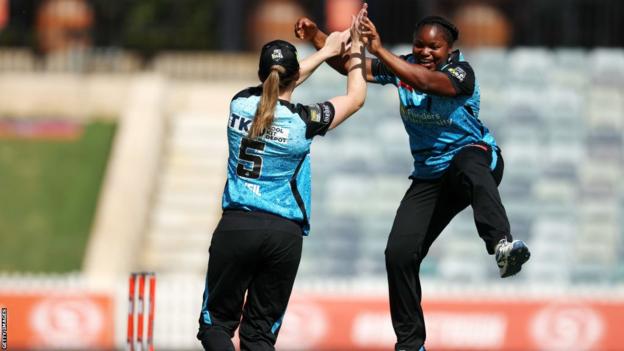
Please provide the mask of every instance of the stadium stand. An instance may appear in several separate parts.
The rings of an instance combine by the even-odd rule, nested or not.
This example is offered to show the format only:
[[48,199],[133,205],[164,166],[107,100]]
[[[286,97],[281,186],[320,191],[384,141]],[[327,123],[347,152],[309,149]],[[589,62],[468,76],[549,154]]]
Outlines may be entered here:
[[[441,292],[460,295],[468,290],[483,295],[492,290],[511,299],[561,295],[571,290],[602,298],[620,290],[624,279],[624,188],[621,184],[623,153],[624,79],[624,49],[571,49],[520,48],[508,50],[477,49],[466,52],[482,87],[481,117],[490,128],[502,147],[506,163],[505,177],[500,188],[514,235],[529,242],[533,256],[520,275],[501,284],[493,258],[487,255],[475,229],[469,208],[457,217],[434,244],[422,267],[423,287],[432,297]],[[145,249],[135,262],[119,270],[146,270],[159,272],[156,332],[156,341],[160,349],[197,349],[194,335],[211,232],[219,216],[227,147],[224,139],[229,99],[238,89],[254,84],[255,67],[231,67],[237,80],[248,73],[248,81],[223,80],[226,74],[202,66],[211,64],[211,56],[196,57],[192,69],[177,69],[176,62],[185,67],[190,57],[170,55],[155,59],[151,71],[164,77],[158,97],[150,100],[164,120],[164,133],[158,165],[154,168],[154,192],[149,194],[149,209],[138,233]],[[371,85],[364,108],[339,128],[312,145],[313,199],[311,236],[304,241],[303,257],[296,285],[297,291],[350,295],[354,292],[386,296],[384,248],[398,203],[408,186],[412,160],[399,114],[395,89]],[[128,88],[131,78],[113,77],[104,81],[95,76],[76,80],[75,76],[54,75],[35,85],[35,77],[26,72],[16,84],[13,75],[5,74],[0,81],[7,93],[0,103],[17,115],[26,115],[36,106],[50,106],[51,111],[60,111],[60,105],[75,105],[82,99],[96,105],[100,110],[121,113],[135,92]],[[298,90],[294,100],[306,103],[318,102],[342,92],[344,79],[325,65]],[[53,277],[0,277],[0,286],[25,286],[32,289],[66,288]],[[115,344],[122,346],[127,293],[125,280],[119,280],[115,292]],[[32,94],[33,104],[23,105],[29,86],[55,87],[66,78],[73,83],[58,91],[70,98]],[[13,72],[30,71],[35,62],[13,58],[24,53],[0,54],[0,68]],[[72,277],[70,286],[80,288],[85,284],[80,277]],[[102,59],[100,67],[114,67],[113,60]],[[215,73],[219,80],[197,81],[193,77],[208,79]],[[304,56],[312,49],[301,46],[299,55]],[[250,64],[244,57],[233,66]],[[71,112],[78,115],[90,109]],[[403,46],[395,52],[410,50]],[[85,89],[74,88],[81,83]]]
[[146,229],[146,249],[139,264],[144,269],[166,273],[190,273],[203,275],[206,269],[208,248],[212,231],[220,216],[221,206],[220,194],[223,190],[227,157],[227,143],[224,132],[226,127],[230,99],[246,82],[227,81],[220,84],[205,84],[189,82],[172,83],[167,110],[167,132],[164,140],[160,167],[157,173],[157,188],[153,196],[153,206]]

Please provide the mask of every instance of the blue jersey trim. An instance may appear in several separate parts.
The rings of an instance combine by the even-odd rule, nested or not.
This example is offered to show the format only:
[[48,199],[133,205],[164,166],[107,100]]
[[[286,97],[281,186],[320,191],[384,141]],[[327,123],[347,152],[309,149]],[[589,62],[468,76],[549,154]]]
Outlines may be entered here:
[[280,327],[282,323],[284,316],[283,314],[273,325],[271,329],[271,331],[274,335],[276,332]]
[[205,287],[203,295],[203,301],[202,306],[201,317],[203,322],[208,325],[212,325],[212,321],[210,313],[207,306],[208,305],[209,291],[208,280],[206,277]]
[[202,319],[204,323],[204,324],[208,325],[212,325],[212,321],[210,313],[208,310],[204,310],[203,312],[202,310]]
[[495,147],[492,147],[491,149],[492,156],[492,160],[490,166],[490,170],[493,171],[496,167],[498,159],[498,155]]

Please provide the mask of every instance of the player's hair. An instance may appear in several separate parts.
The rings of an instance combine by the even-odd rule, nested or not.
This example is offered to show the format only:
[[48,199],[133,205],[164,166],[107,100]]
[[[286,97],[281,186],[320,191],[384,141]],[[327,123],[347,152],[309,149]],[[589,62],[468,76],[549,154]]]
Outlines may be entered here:
[[456,26],[445,18],[438,16],[427,16],[420,20],[415,26],[414,35],[424,26],[429,25],[436,25],[444,30],[444,37],[448,44],[452,46],[454,42],[458,39],[459,32]]
[[280,79],[280,74],[284,74],[286,70],[282,65],[273,65],[269,74],[265,81],[263,83],[263,88],[262,93],[255,116],[247,136],[251,139],[254,139],[263,134],[273,122],[275,109],[279,95],[280,88],[286,87],[292,82],[296,75],[282,79]]

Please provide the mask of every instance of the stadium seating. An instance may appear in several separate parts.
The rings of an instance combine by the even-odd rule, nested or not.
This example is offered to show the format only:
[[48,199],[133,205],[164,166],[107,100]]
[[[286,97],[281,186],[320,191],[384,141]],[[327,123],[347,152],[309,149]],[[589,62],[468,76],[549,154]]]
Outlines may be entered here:
[[163,272],[193,272],[201,274],[205,271],[211,229],[215,226],[220,207],[220,197],[209,195],[221,193],[224,184],[225,164],[227,157],[227,147],[223,133],[224,123],[218,118],[208,118],[202,113],[180,113],[174,116],[163,157],[163,168],[159,178],[159,188],[154,200],[155,205],[148,227],[148,236],[144,264],[152,269]]

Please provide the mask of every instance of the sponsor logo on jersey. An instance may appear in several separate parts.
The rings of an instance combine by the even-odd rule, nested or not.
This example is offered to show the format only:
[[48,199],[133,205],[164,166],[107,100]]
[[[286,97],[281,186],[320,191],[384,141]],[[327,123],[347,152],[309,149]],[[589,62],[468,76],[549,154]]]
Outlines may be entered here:
[[313,122],[326,124],[330,123],[332,113],[331,109],[328,105],[322,104],[318,104],[309,106],[310,110],[310,120]]
[[327,105],[319,105],[321,106],[322,114],[322,121],[325,125],[326,124],[330,123],[330,121],[332,113],[331,108]]
[[244,184],[246,188],[248,188],[254,195],[258,196],[262,196],[261,192],[260,191],[260,186],[256,184],[253,184],[245,182]]
[[449,118],[444,118],[439,114],[420,109],[411,109],[401,105],[400,109],[400,113],[403,120],[422,126],[447,127],[452,125],[452,120]]
[[228,126],[230,127],[228,128],[236,129],[240,131],[248,132],[250,127],[253,120],[247,118],[241,117],[235,114],[231,114],[230,117]]
[[281,144],[285,144],[288,142],[289,136],[289,130],[278,126],[271,126],[265,133],[262,137],[266,140],[270,140]]
[[463,82],[465,79],[467,75],[466,71],[462,69],[462,68],[458,66],[459,67],[452,67],[448,69],[448,72],[460,82]]

